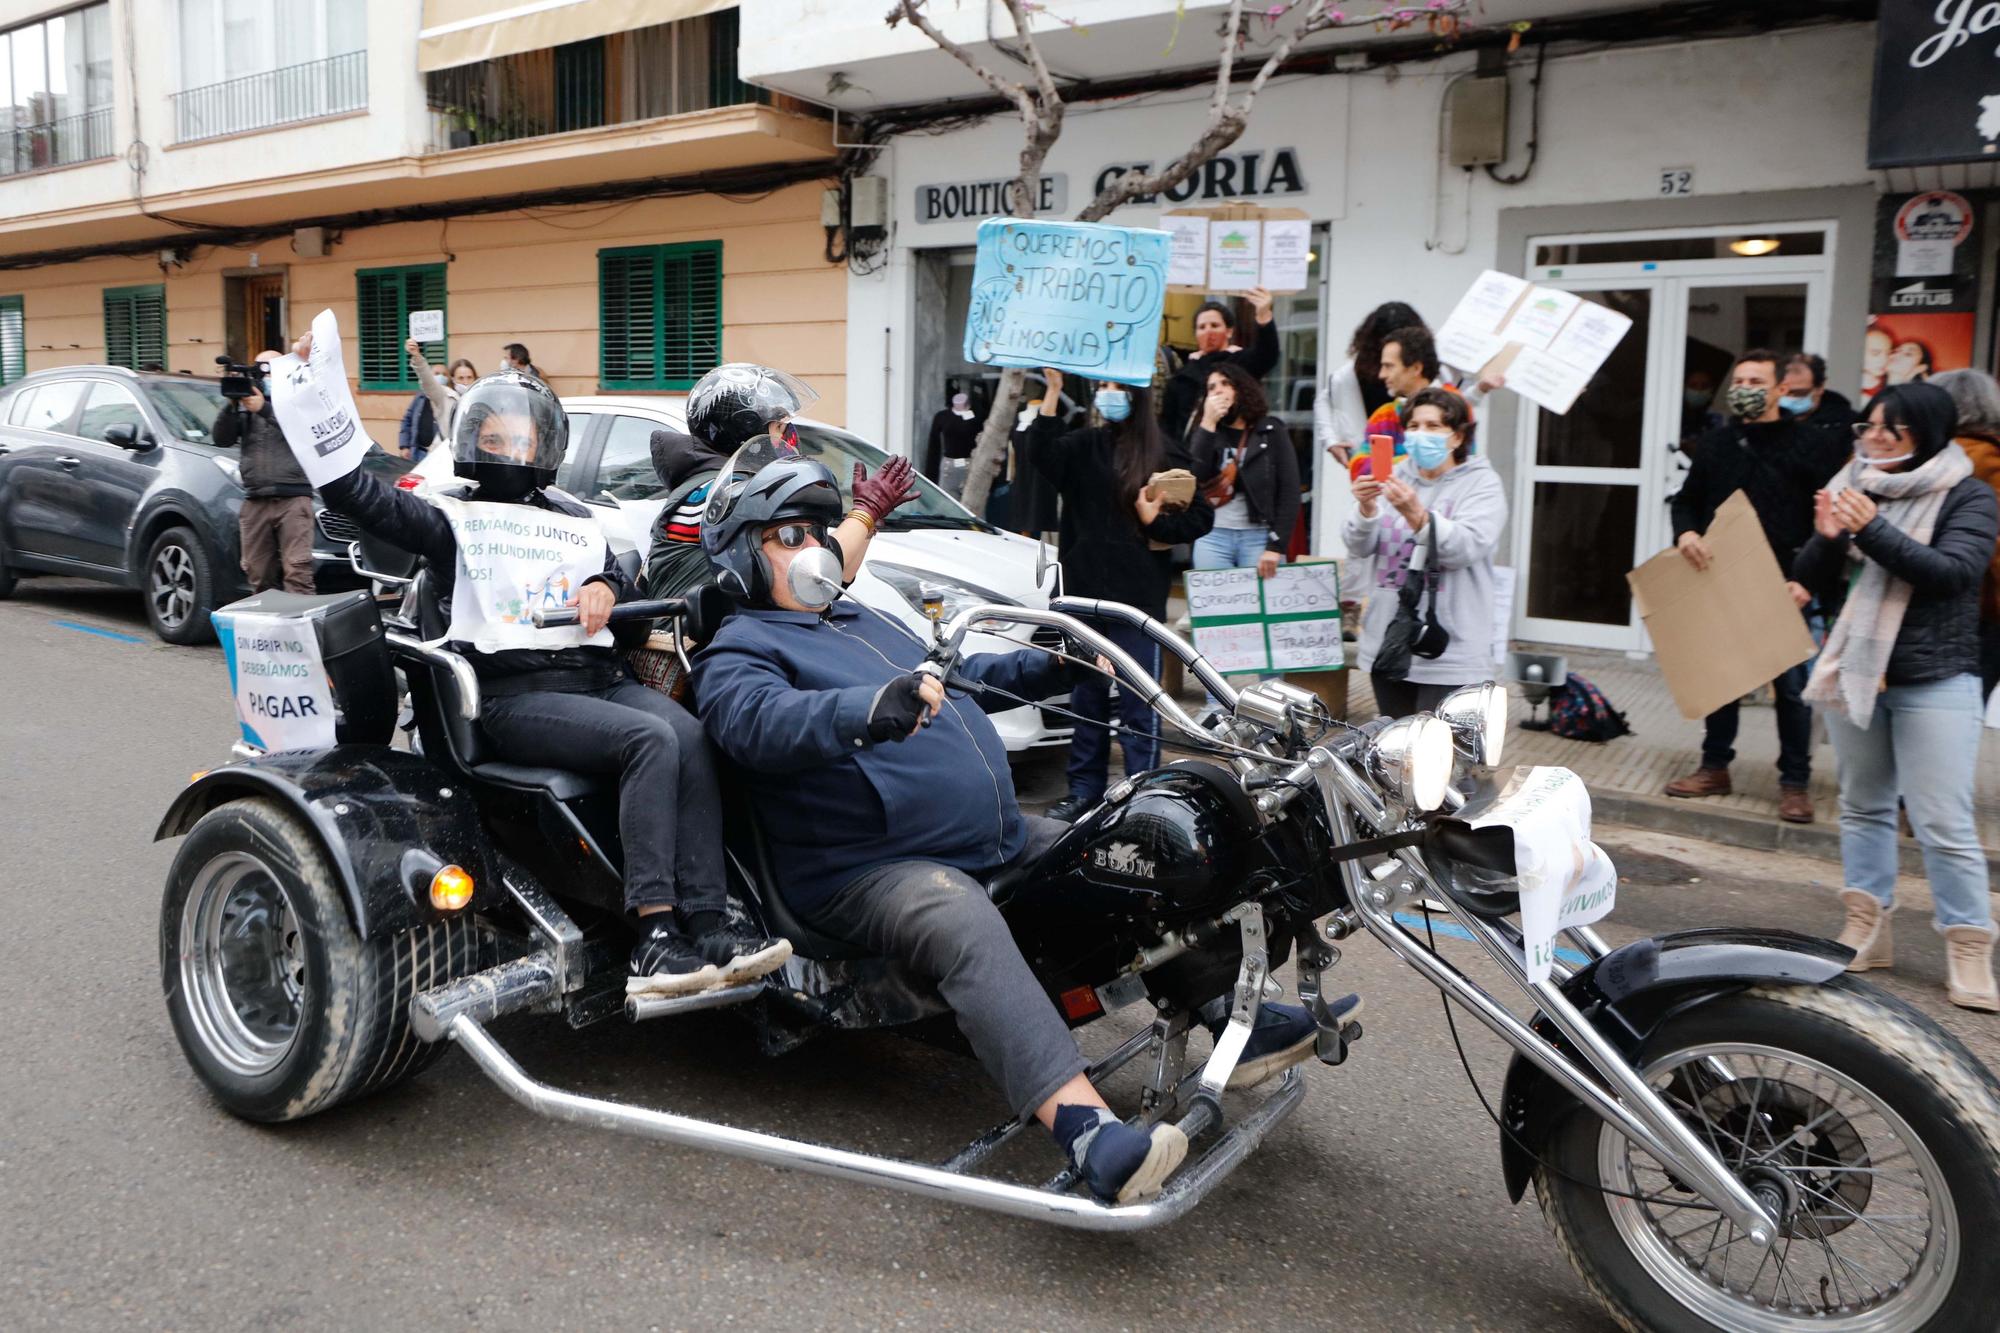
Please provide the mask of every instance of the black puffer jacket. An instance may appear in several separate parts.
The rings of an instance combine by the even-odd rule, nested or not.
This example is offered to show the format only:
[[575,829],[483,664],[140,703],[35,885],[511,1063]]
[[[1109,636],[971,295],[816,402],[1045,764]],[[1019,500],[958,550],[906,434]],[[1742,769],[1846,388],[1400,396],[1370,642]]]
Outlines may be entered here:
[[1804,546],[1792,568],[1792,577],[1824,601],[1843,599],[1853,564],[1848,558],[1850,545],[1913,588],[1884,676],[1888,685],[1912,685],[1980,672],[1979,601],[1983,578],[2000,539],[2000,505],[1990,484],[1974,475],[1957,483],[1945,497],[1928,546],[1919,543],[1878,516],[1851,538],[1830,539],[1816,534]]
[[1787,567],[1813,533],[1813,496],[1852,454],[1852,434],[1817,430],[1788,415],[1768,423],[1731,419],[1701,435],[1689,446],[1692,465],[1671,505],[1674,537],[1689,531],[1705,534],[1718,507],[1740,488],[1749,499],[1781,568]]
[[[1246,498],[1252,521],[1266,529],[1266,550],[1283,554],[1291,538],[1301,504],[1299,462],[1288,430],[1280,418],[1269,414],[1248,433],[1247,446],[1237,472],[1237,492]],[[1228,451],[1236,446],[1238,431],[1227,425],[1214,434],[1197,425],[1189,437],[1188,448],[1197,478],[1204,483],[1218,474]]]
[[248,430],[242,428],[243,415],[233,403],[224,407],[211,427],[211,438],[218,447],[240,448],[240,481],[249,498],[310,496],[313,492],[302,467],[288,445],[267,399],[259,412],[247,416]]

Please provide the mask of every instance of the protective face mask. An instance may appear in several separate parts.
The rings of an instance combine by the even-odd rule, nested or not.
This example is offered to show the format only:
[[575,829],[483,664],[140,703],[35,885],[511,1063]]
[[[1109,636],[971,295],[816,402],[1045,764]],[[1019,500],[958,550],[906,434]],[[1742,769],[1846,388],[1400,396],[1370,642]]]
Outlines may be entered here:
[[1862,467],[1887,468],[1907,462],[1914,458],[1913,450],[1897,456],[1885,458],[1877,458],[1866,456],[1862,451],[1862,445],[1858,440],[1855,446],[1855,457],[1858,465]]
[[1780,398],[1780,408],[1794,415],[1803,415],[1814,410],[1815,404],[1813,399],[1808,395],[1802,395],[1794,396],[1788,395]]
[[1425,471],[1435,470],[1443,465],[1451,455],[1451,436],[1444,433],[1410,431],[1405,433],[1404,441],[1409,457],[1416,467]]
[[1686,389],[1683,393],[1684,405],[1690,410],[1703,410],[1708,406],[1713,397],[1712,391],[1697,389]]
[[1130,414],[1131,402],[1129,393],[1123,389],[1107,388],[1099,388],[1094,397],[1094,404],[1098,412],[1106,421],[1115,423],[1125,421]]
[[1766,389],[1742,386],[1731,386],[1727,392],[1727,402],[1731,413],[1737,417],[1754,418],[1762,415],[1769,403],[1769,393]]

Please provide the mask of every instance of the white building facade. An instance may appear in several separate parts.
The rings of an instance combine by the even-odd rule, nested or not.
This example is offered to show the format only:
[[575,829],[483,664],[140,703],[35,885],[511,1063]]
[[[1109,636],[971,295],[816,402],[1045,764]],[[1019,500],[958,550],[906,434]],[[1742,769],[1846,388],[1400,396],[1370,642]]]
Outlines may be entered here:
[[[1301,209],[1315,224],[1310,286],[1278,303],[1283,357],[1266,384],[1315,464],[1313,548],[1326,551],[1345,485],[1307,441],[1313,398],[1344,359],[1353,326],[1379,302],[1405,300],[1436,326],[1484,268],[1571,289],[1632,315],[1634,326],[1592,387],[1565,418],[1530,409],[1505,391],[1488,400],[1479,440],[1509,484],[1513,513],[1499,559],[1517,570],[1513,637],[1639,651],[1647,647],[1624,573],[1672,540],[1666,511],[1693,383],[1720,381],[1734,352],[1756,344],[1823,354],[1831,386],[1856,397],[1870,315],[1879,200],[1894,190],[1956,189],[1981,201],[1979,167],[1873,171],[1868,152],[1876,25],[1830,15],[1760,34],[1605,42],[1527,42],[1506,58],[1508,156],[1491,169],[1449,166],[1451,98],[1464,80],[1499,72],[1471,51],[1376,65],[1363,52],[1326,71],[1279,76],[1262,92],[1243,138],[1173,199],[1127,205],[1109,221],[1152,226],[1165,207],[1233,200]],[[957,353],[974,232],[1014,169],[1022,132],[1009,114],[965,128],[895,135],[865,171],[888,178],[889,233],[873,270],[848,278],[849,426],[898,448],[922,447],[922,424],[979,373]],[[745,0],[743,77],[844,109],[979,95],[979,82],[916,35],[815,0]],[[1196,86],[1071,105],[1041,185],[1044,215],[1073,216],[1117,169],[1172,159],[1199,134],[1210,89]],[[1175,37],[1172,0],[1080,0],[1059,9],[1082,30],[1047,23],[1043,49],[1059,74],[1098,79],[1202,62],[1214,44],[1213,4],[1190,3]],[[949,30],[1010,78],[1025,72],[985,41],[989,17],[974,4],[937,7]],[[1492,1],[1486,21],[1559,20],[1586,5]],[[1984,255],[1980,309],[1991,310],[1990,224],[1965,252]],[[1991,364],[1991,331],[1981,326],[1973,364]],[[990,21],[1004,38],[1009,21],[996,3]]]

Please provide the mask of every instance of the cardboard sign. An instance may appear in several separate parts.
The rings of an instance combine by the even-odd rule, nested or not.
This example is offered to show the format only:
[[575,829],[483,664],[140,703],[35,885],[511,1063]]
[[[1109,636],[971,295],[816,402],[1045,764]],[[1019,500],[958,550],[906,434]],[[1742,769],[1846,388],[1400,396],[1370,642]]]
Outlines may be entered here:
[[335,742],[336,712],[315,626],[310,619],[231,611],[225,607],[213,612],[212,619],[228,668],[244,742],[266,752],[330,748]]
[[1568,411],[1631,326],[1630,317],[1560,289],[1533,286],[1511,275],[1491,270],[1482,273],[1437,331],[1435,342],[1442,361],[1475,375],[1493,369],[1505,372],[1507,388],[1560,416]]
[[1338,564],[1332,561],[1301,561],[1280,566],[1270,579],[1259,579],[1254,568],[1188,571],[1185,581],[1195,645],[1220,673],[1336,671],[1344,666]]
[[1531,983],[1548,980],[1556,953],[1554,942],[1559,931],[1599,921],[1615,908],[1617,873],[1607,855],[1592,840],[1592,807],[1585,784],[1573,771],[1560,767],[1523,766],[1516,768],[1494,804],[1470,824],[1475,828],[1506,826],[1513,835],[1526,965]]
[[1170,237],[1163,231],[1094,224],[993,218],[979,227],[971,305],[964,336],[964,358],[975,363],[1032,368],[1047,366],[1099,379],[1143,386],[1151,381],[1164,301]]
[[1651,638],[1662,673],[1684,718],[1700,719],[1811,657],[1816,650],[1811,635],[1785,587],[1785,581],[1748,498],[1739,490],[1720,506],[1704,538],[1712,557],[1709,569],[1698,571],[1675,549],[1662,552],[1628,574],[1628,581]]
[[270,363],[273,411],[283,435],[310,482],[316,489],[359,468],[373,442],[363,428],[346,376],[337,322],[332,310],[324,310],[313,320],[311,353],[305,362],[292,353]]
[[440,341],[444,336],[444,313],[440,310],[412,311],[409,316],[409,337],[425,343]]

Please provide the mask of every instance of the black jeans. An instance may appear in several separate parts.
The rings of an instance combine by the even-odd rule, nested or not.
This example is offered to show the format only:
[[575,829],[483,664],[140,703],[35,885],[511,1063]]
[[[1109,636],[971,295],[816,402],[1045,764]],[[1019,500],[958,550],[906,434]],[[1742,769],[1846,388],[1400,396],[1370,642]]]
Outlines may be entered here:
[[1371,673],[1370,677],[1378,714],[1392,718],[1403,718],[1421,711],[1432,710],[1449,694],[1461,686],[1424,684],[1390,678],[1378,673]]
[[[1068,793],[1095,801],[1107,788],[1111,740],[1108,726],[1079,723],[1072,734],[1067,764]],[[1134,690],[1122,684],[1118,688],[1118,713],[1126,774],[1133,776],[1159,765],[1158,718],[1146,701]],[[1110,680],[1092,669],[1080,672],[1070,692],[1070,709],[1084,717],[1107,722],[1111,717]],[[1142,629],[1122,624],[1099,623],[1096,627],[1158,678],[1159,648]]]
[[720,910],[725,902],[720,795],[712,756],[700,723],[666,695],[627,679],[605,689],[572,693],[545,691],[487,697],[482,707],[481,725],[504,761],[618,776],[627,911],[672,904],[684,910]]
[[[1780,750],[1777,767],[1781,786],[1809,786],[1811,763],[1812,710],[1802,697],[1811,666],[1810,660],[1787,671],[1772,682]],[[1706,717],[1701,763],[1704,768],[1727,768],[1735,756],[1734,744],[1739,730],[1739,703],[1732,700]]]
[[[980,877],[934,862],[915,860],[892,863],[864,873],[841,889],[810,917],[816,927],[908,965],[924,980],[935,984],[981,1063],[1017,1114],[1030,1114],[1088,1066],[1066,1024],[1028,966],[997,907],[990,901]],[[1055,821],[1029,815],[1027,839],[1015,862],[1040,856],[1068,827]]]

